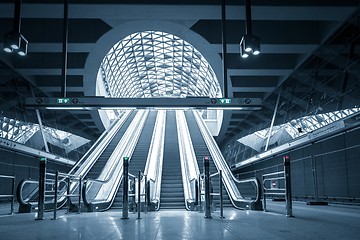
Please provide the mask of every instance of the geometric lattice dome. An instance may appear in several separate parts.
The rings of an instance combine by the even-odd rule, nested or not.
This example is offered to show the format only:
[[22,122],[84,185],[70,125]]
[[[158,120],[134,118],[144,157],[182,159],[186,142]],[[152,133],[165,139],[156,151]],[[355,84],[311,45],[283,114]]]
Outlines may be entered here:
[[159,97],[179,97],[183,98],[188,96],[217,97],[222,96],[218,80],[212,68],[200,52],[187,42],[172,34],[156,31],[146,31],[132,34],[126,37],[114,45],[104,58],[101,65],[100,69],[106,90],[110,97],[154,98]]

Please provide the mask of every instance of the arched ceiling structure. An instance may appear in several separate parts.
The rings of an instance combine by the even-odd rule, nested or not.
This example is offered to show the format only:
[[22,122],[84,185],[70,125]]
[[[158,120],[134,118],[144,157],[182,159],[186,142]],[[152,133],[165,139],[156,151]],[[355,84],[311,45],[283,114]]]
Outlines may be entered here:
[[[360,74],[358,70],[358,41],[359,26],[358,21],[348,21],[351,16],[359,16],[359,4],[357,0],[312,0],[276,1],[260,0],[252,1],[252,32],[261,39],[261,55],[243,60],[239,54],[239,42],[245,31],[245,1],[227,1],[226,13],[227,39],[227,58],[228,88],[229,97],[255,97],[263,99],[262,110],[257,112],[243,111],[230,111],[225,113],[222,129],[217,139],[219,145],[224,145],[257,127],[267,125],[271,120],[279,86],[284,85],[281,100],[285,99],[287,103],[279,104],[279,114],[288,115],[313,111],[318,101],[329,101],[328,107],[322,107],[323,111],[350,108],[352,103],[359,99],[355,93],[351,98],[344,98],[335,108],[330,104],[329,96],[341,98],[346,93],[356,88]],[[170,33],[184,40],[195,47],[211,65],[222,89],[222,38],[221,1],[205,0],[147,1],[143,0],[71,0],[69,6],[68,63],[67,68],[67,95],[71,97],[94,96],[97,73],[102,60],[116,42],[134,33],[148,31],[160,31]],[[6,117],[18,119],[29,112],[23,107],[23,98],[38,95],[53,97],[59,97],[61,92],[63,4],[63,0],[23,0],[22,11],[21,32],[29,41],[28,55],[24,58],[0,51],[0,79],[1,89],[0,108]],[[95,140],[104,129],[99,123],[101,119],[93,112],[76,111],[46,112],[41,113],[44,123]],[[3,0],[0,4],[0,37],[13,29],[14,0]],[[326,51],[318,51],[324,44],[329,46]],[[333,44],[329,45],[329,37],[335,39]],[[167,89],[165,84],[161,89]],[[153,94],[149,88],[148,94]],[[4,38],[0,38],[1,45]],[[181,89],[177,94],[182,94]]]
[[141,98],[164,97],[174,98],[195,97],[221,97],[221,92],[219,83],[213,69],[201,53],[190,44],[182,39],[172,34],[158,31],[145,31],[132,34],[117,42],[105,56],[101,64],[100,69],[107,92],[109,96],[123,98],[132,97]]

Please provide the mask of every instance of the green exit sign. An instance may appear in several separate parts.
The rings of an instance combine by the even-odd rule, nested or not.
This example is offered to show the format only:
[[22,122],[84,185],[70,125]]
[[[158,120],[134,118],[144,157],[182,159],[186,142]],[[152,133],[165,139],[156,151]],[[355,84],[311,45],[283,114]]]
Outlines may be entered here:
[[46,161],[48,159],[45,157],[39,157],[39,160],[42,161]]
[[221,98],[223,99],[219,99],[218,102],[220,104],[231,104],[232,100],[233,99],[225,98]]
[[57,104],[66,104],[70,103],[70,98],[57,98],[56,100]]

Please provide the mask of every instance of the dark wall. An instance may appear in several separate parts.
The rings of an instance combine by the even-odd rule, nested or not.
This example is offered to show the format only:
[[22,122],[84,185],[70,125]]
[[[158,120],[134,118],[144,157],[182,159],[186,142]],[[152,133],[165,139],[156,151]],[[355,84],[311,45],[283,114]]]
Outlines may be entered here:
[[[15,186],[17,187],[19,182],[24,179],[30,178],[37,180],[39,179],[39,161],[36,157],[22,154],[4,149],[0,149],[0,175],[6,175],[15,176],[16,178]],[[60,164],[56,164],[47,160],[47,171],[54,171],[58,170],[62,172],[68,172],[71,167]],[[1,178],[0,179],[0,194],[6,194],[6,195],[11,193],[11,181]]]
[[[319,200],[324,200],[332,202],[350,202],[360,204],[360,129],[356,129],[336,136],[290,152],[285,154],[290,156],[291,160],[291,170],[292,192],[294,199],[305,200],[313,200],[317,190]],[[241,179],[255,176],[261,180],[263,174],[283,170],[282,156],[277,156],[270,159],[239,170],[235,174]]]

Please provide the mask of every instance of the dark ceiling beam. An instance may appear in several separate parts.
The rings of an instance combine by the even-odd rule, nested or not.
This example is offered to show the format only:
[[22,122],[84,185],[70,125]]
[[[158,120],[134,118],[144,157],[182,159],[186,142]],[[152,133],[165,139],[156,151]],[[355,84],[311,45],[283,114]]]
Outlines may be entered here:
[[[214,5],[189,5],[149,4],[102,4],[105,2],[99,0],[98,4],[69,4],[69,18],[94,19],[94,18],[111,19],[137,20],[142,19],[144,15],[149,19],[186,20],[197,19],[221,19],[220,6]],[[258,6],[254,4],[252,8],[252,15],[253,20],[299,20],[334,21],[342,21],[353,11],[356,6],[293,6],[290,1],[286,3],[289,6]],[[38,4],[24,3],[22,17],[25,18],[62,18],[62,14],[59,10],[64,5],[60,4]],[[244,6],[235,5],[227,6],[227,19],[245,19],[244,14],[239,14],[245,12]],[[10,18],[12,15],[13,4],[6,3],[2,4],[3,16]],[[239,4],[243,5],[241,1]],[[135,9],[138,11],[133,11]]]

